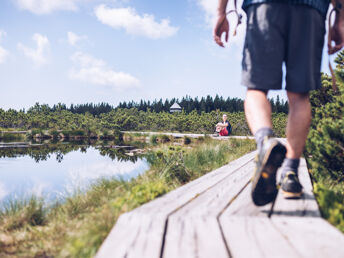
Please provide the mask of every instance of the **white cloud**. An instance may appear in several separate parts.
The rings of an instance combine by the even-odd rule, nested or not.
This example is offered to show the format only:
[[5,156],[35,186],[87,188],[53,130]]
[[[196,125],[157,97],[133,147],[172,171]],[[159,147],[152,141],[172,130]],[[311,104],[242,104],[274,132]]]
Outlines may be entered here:
[[20,9],[27,10],[35,14],[48,14],[54,11],[63,10],[69,11],[73,11],[77,10],[77,2],[80,2],[80,0],[16,0],[17,5]]
[[34,195],[32,196],[42,197],[45,193],[47,190],[51,189],[51,184],[47,182],[36,181],[32,187],[32,188],[27,191],[27,195],[29,196]]
[[70,31],[67,33],[68,43],[72,46],[76,46],[78,42],[80,42],[82,40],[88,38],[85,36],[81,36],[76,34],[76,33]]
[[49,41],[47,37],[38,33],[35,33],[32,38],[36,43],[37,45],[36,49],[30,48],[20,43],[19,42],[17,46],[19,50],[23,52],[24,55],[33,61],[36,65],[40,65],[44,64],[48,62],[47,54],[48,54],[50,49],[50,45]]
[[0,202],[7,194],[8,196],[8,192],[4,184],[0,182]]
[[112,2],[122,3],[126,3],[130,1],[131,0],[11,0],[14,1],[19,9],[26,10],[38,15],[44,15],[49,14],[56,11],[77,11],[81,5],[86,4],[90,2],[107,2],[114,3]]
[[212,27],[213,27],[214,23],[215,25],[217,12],[218,0],[197,0],[199,5],[203,10],[205,12],[205,16],[206,22]]
[[140,83],[138,79],[127,73],[115,71],[108,66],[105,61],[95,58],[90,55],[80,52],[76,52],[71,58],[73,62],[77,68],[74,67],[70,72],[70,78],[98,85],[106,85],[118,90],[122,90],[130,88],[134,88],[139,87]]
[[143,16],[138,15],[135,9],[130,7],[126,8],[110,8],[104,5],[100,5],[95,8],[95,13],[99,21],[116,29],[120,29],[121,28],[125,29],[128,34],[143,36],[153,39],[167,38],[172,36],[176,34],[179,28],[177,27],[170,26],[170,22],[169,19],[164,19],[159,22],[155,21],[154,15],[148,14],[143,14]]
[[0,42],[2,39],[3,38],[7,36],[7,33],[5,31],[1,30],[0,31]]
[[[5,62],[7,59],[9,55],[9,53],[6,49],[1,46],[0,47],[0,64],[6,63]],[[5,31],[1,30],[0,31],[0,43],[3,37],[4,38],[7,34]]]
[[0,46],[0,64],[6,63],[5,62],[7,59],[9,55],[9,52],[7,50]]
[[141,173],[147,170],[149,167],[146,163],[141,160],[134,163],[128,162],[124,162],[116,160],[111,161],[103,161],[87,166],[79,166],[73,167],[68,170],[68,183],[66,187],[67,192],[72,193],[77,189],[87,189],[88,185],[98,179],[102,178],[117,177],[125,179],[136,175],[136,173]]
[[[237,16],[234,14],[230,14],[228,17],[230,24],[230,30],[229,45],[233,44],[237,45],[240,49],[242,49],[245,36],[246,26],[246,16],[243,16],[242,23],[238,28],[237,30],[237,34],[234,38],[233,34],[235,26],[237,22]],[[198,4],[204,12],[205,14],[205,20],[208,27],[212,29],[215,25],[217,20],[217,14],[218,0],[196,0]],[[243,11],[241,9],[242,4],[243,0],[239,0],[237,4],[239,13],[243,14]],[[234,6],[229,3],[228,6],[227,11],[230,10],[234,9]]]

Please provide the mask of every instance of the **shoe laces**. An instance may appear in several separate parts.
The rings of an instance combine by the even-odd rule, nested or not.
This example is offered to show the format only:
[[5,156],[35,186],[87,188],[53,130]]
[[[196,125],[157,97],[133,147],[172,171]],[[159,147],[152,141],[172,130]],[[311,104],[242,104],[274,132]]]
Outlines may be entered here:
[[287,172],[283,180],[285,180],[289,179],[299,182],[299,180],[297,175],[294,171],[290,171],[288,172]]

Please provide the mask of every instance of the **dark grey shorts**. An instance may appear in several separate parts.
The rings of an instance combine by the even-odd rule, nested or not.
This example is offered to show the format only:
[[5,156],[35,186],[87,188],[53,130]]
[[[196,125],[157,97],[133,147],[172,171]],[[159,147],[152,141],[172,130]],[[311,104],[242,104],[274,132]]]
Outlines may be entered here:
[[320,78],[321,74],[320,72],[325,30],[325,21],[323,17],[316,9],[302,5],[296,5],[281,3],[265,3],[263,4],[255,4],[248,7],[247,11],[247,28],[243,54],[242,69],[242,84],[251,89],[268,90],[282,88],[282,65],[285,61],[286,69],[286,90],[298,93],[305,93],[320,88],[321,84]]

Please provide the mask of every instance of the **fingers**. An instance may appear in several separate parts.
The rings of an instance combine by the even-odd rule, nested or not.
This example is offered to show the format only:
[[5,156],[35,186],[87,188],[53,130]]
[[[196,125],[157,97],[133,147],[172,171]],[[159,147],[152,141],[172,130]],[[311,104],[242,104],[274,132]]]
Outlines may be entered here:
[[336,46],[332,46],[329,42],[328,47],[328,54],[330,54],[330,55],[335,53],[342,49],[344,45],[343,43],[335,45]]
[[225,41],[228,42],[228,37],[229,31],[226,16],[222,16],[224,17],[219,17],[218,21],[217,22],[213,32],[214,38],[215,43],[222,47],[225,47],[224,44],[221,39],[222,34],[225,33]]
[[224,46],[223,42],[222,42],[220,37],[216,35],[214,37],[215,42],[216,42],[219,46],[224,47]]

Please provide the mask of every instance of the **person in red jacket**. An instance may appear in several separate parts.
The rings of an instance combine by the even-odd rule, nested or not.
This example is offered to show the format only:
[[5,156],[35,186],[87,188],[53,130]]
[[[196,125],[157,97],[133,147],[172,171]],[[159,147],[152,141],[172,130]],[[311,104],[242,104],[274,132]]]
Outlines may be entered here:
[[231,130],[231,125],[227,119],[227,115],[225,114],[223,114],[223,122],[221,122],[216,125],[216,131],[220,133],[218,134],[221,136],[228,136],[230,134]]

